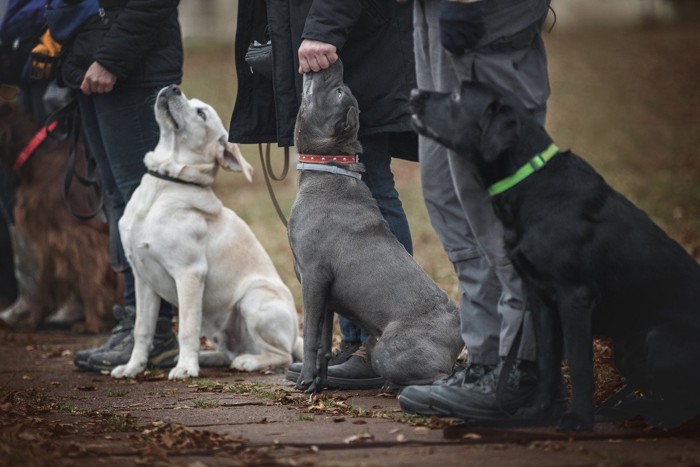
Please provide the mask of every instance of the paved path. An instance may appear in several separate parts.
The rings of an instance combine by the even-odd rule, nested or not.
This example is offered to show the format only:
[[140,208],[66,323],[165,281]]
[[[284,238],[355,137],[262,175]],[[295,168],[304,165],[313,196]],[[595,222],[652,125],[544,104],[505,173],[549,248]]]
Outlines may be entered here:
[[691,430],[682,436],[613,424],[599,424],[593,434],[570,440],[550,428],[510,430],[493,430],[452,426],[444,420],[407,416],[400,411],[395,397],[374,391],[333,391],[312,399],[294,390],[280,372],[247,374],[204,368],[201,378],[178,382],[167,381],[165,372],[155,371],[135,381],[116,381],[106,376],[79,371],[72,366],[73,352],[101,342],[102,338],[56,333],[16,333],[0,330],[0,466],[29,465],[187,465],[195,467],[214,465],[506,465],[697,465],[700,461],[700,429]]

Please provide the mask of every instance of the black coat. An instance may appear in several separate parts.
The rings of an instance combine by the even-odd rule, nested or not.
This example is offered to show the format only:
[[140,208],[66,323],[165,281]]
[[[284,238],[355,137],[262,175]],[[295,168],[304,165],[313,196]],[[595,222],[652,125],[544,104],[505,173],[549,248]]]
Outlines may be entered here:
[[117,77],[117,86],[146,87],[154,87],[181,82],[182,76],[183,54],[181,35],[177,9],[180,0],[125,0],[123,7],[107,9],[104,20],[97,17],[88,20],[77,35],[66,46],[66,51],[61,68],[61,77],[64,84],[74,88],[79,87],[89,66],[96,61]]
[[[343,62],[345,73],[344,79],[357,99],[360,109],[360,137],[378,133],[392,133],[392,155],[417,160],[417,138],[410,127],[410,113],[407,106],[410,90],[416,86],[412,32],[412,3],[393,0],[265,0],[239,2],[238,25],[235,48],[238,83],[238,91],[230,128],[230,140],[240,143],[276,142],[281,146],[293,146],[293,130],[300,101],[301,87],[297,51],[303,38],[318,40],[335,45]],[[274,62],[272,81],[252,71],[243,58],[252,40],[265,43],[269,37],[272,41]]]

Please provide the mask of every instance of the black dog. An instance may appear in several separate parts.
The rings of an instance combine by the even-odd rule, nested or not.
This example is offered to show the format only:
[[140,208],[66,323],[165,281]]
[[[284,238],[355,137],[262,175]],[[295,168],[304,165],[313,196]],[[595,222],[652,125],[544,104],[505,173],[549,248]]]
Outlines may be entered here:
[[539,360],[541,376],[535,405],[521,414],[530,416],[547,412],[559,387],[562,344],[569,364],[572,386],[571,406],[561,419],[559,428],[564,431],[592,430],[594,412],[593,399],[592,335],[610,336],[614,344],[615,361],[630,388],[641,390],[644,394],[633,410],[655,424],[672,427],[700,413],[700,266],[643,212],[609,186],[591,166],[571,152],[559,152],[548,135],[510,93],[490,85],[466,82],[452,94],[414,90],[411,104],[415,129],[472,161],[480,178],[493,196],[495,212],[504,224],[506,246],[512,262],[530,288],[530,298],[535,298]]

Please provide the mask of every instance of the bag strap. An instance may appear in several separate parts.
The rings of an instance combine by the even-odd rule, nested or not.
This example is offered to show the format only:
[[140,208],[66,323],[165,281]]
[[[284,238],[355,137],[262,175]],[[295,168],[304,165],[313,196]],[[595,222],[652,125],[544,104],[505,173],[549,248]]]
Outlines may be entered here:
[[267,188],[276,211],[285,228],[288,226],[287,220],[280,206],[273,189],[269,178],[271,178],[276,181],[283,181],[287,176],[289,168],[289,147],[284,147],[284,163],[282,173],[278,176],[274,174],[271,164],[271,144],[266,142],[265,155],[263,158],[263,148],[262,143],[258,143],[259,154]]

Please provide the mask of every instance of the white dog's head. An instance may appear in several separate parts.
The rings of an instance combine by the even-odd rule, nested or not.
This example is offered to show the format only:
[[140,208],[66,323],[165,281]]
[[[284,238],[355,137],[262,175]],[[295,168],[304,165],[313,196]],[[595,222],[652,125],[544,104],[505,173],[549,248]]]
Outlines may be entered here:
[[155,114],[160,130],[160,140],[155,150],[146,155],[145,162],[149,169],[160,171],[171,176],[206,185],[212,183],[218,167],[233,171],[242,172],[248,181],[252,181],[252,168],[243,157],[238,146],[228,141],[228,134],[217,114],[211,106],[196,99],[187,99],[178,86],[173,85],[160,89],[155,104]]

